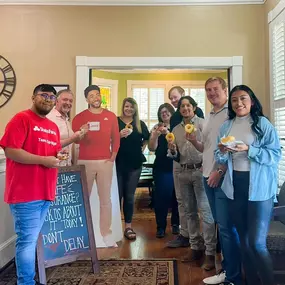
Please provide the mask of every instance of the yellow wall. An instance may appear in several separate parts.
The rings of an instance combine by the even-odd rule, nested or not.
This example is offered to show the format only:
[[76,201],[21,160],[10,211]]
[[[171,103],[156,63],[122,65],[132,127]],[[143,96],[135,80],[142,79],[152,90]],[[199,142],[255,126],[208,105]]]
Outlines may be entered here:
[[121,106],[122,102],[125,97],[127,97],[127,80],[133,80],[138,81],[136,80],[155,81],[184,81],[182,80],[191,81],[200,81],[204,82],[210,77],[215,76],[219,76],[227,80],[227,71],[218,73],[214,72],[200,73],[125,73],[109,72],[98,70],[92,70],[92,77],[102,78],[107,79],[118,80],[118,111],[120,114]]
[[244,56],[244,69],[243,82],[251,86],[263,103],[269,102],[265,89],[265,67],[265,37],[264,28],[265,24],[264,5],[231,5],[222,6],[136,7],[44,6],[0,6],[0,17],[1,21],[0,30],[0,54],[8,59],[15,69],[18,81],[15,95],[6,106],[0,109],[0,136],[8,121],[15,113],[30,106],[30,99],[33,87],[41,82],[62,84],[67,83],[75,90],[75,56],[79,55],[92,56],[125,56],[147,57],[156,56],[167,57],[232,56]]

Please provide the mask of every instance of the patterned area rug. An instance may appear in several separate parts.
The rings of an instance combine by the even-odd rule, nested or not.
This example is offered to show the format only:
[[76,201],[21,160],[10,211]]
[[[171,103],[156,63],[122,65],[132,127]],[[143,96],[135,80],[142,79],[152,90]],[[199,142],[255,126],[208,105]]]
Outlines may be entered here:
[[[100,274],[93,274],[91,268],[91,262],[81,260],[75,262],[47,269],[47,285],[118,285],[178,285],[177,272],[176,260],[106,260],[100,261]],[[0,285],[16,285],[16,277],[14,264],[13,264],[0,274]]]

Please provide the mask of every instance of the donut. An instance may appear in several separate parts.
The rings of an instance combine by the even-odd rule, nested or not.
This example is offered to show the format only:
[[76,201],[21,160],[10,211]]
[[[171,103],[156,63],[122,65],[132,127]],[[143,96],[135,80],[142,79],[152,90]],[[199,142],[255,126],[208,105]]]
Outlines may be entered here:
[[167,142],[169,142],[169,143],[174,141],[175,139],[175,137],[173,133],[168,133],[165,138],[166,138]]
[[69,154],[67,153],[58,153],[57,158],[60,160],[67,160],[69,158]]
[[228,137],[221,138],[221,142],[222,144],[226,144],[233,143],[235,141],[235,137],[233,136],[226,136]]
[[190,134],[195,131],[196,131],[196,129],[194,125],[192,124],[186,124],[185,127],[185,132]]
[[125,128],[128,129],[133,129],[133,126],[130,124],[126,124]]

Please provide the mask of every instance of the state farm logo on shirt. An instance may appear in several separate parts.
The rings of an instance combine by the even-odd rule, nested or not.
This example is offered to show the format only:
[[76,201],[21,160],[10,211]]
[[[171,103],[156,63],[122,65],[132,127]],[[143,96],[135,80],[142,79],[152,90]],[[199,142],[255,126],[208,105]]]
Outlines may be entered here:
[[56,132],[50,129],[46,129],[41,127],[35,126],[33,130],[36,131],[44,132],[44,133],[56,135]]
[[[56,135],[57,135],[56,132],[50,129],[46,129],[41,127],[36,126],[32,129],[36,132],[42,132],[47,134]],[[57,144],[57,142],[53,141],[50,140],[46,138],[42,138],[38,137],[38,141],[42,143],[44,143],[54,146],[58,145]]]

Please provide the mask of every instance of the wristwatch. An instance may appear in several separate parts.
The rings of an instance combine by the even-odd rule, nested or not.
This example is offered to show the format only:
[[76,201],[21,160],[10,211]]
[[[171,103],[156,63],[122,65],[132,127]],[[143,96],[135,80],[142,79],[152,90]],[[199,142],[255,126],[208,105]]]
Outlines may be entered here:
[[222,169],[218,168],[217,171],[222,177],[224,175],[224,171]]

